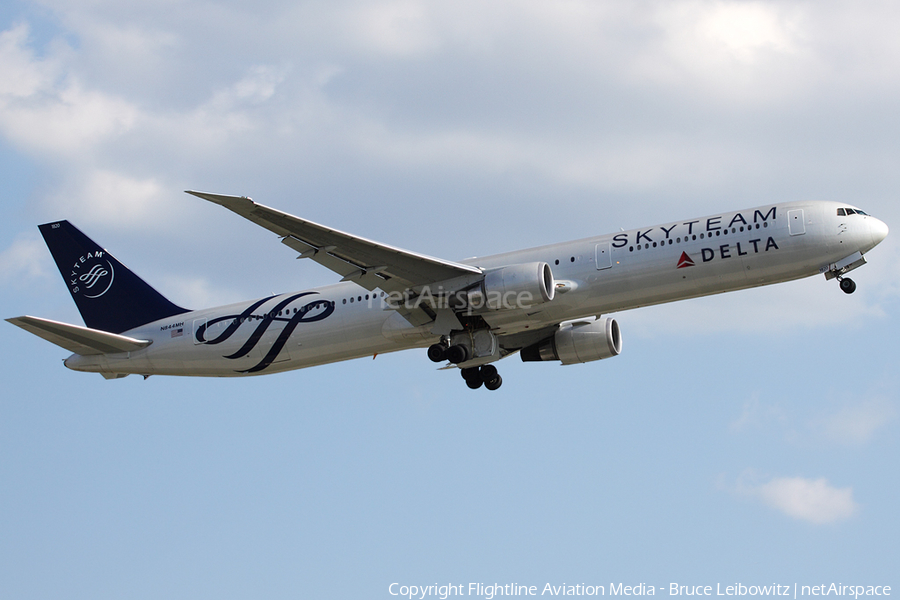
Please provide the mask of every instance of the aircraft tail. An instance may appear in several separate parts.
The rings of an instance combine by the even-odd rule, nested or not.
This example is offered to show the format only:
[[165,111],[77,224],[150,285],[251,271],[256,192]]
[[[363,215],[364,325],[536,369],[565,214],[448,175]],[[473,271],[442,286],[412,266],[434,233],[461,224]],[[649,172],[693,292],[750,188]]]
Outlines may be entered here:
[[66,220],[39,225],[39,229],[88,328],[118,334],[154,321],[189,311],[172,303]]

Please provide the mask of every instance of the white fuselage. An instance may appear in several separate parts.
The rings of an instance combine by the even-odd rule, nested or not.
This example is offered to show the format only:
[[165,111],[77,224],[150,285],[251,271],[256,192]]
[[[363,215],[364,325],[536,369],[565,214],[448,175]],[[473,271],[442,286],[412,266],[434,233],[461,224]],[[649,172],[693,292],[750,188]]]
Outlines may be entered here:
[[[865,254],[885,237],[888,228],[878,219],[860,214],[838,216],[838,209],[849,205],[830,202],[798,202],[777,204],[462,261],[484,269],[538,261],[549,263],[557,286],[555,298],[534,308],[488,311],[481,315],[500,339],[574,319],[781,282],[823,273],[837,262],[858,253]],[[222,307],[193,311],[136,328],[123,335],[153,341],[147,348],[129,353],[69,357],[65,364],[75,370],[107,373],[152,375],[235,376],[272,373],[424,346],[438,340],[430,324],[415,327],[385,303],[384,292],[372,292],[349,282]]]

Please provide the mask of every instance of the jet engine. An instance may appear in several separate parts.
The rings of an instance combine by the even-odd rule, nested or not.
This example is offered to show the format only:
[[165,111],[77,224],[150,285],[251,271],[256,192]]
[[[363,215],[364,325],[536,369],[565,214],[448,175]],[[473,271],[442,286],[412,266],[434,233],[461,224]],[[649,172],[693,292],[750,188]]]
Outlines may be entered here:
[[589,362],[619,355],[623,346],[619,327],[615,319],[608,318],[589,322],[578,322],[561,326],[552,337],[522,349],[520,355],[523,361],[543,361],[560,360],[564,365]]
[[555,283],[550,266],[545,262],[534,262],[508,266],[487,270],[482,284],[478,289],[468,292],[468,305],[474,309],[485,308],[492,310],[527,308],[553,300],[555,293]]

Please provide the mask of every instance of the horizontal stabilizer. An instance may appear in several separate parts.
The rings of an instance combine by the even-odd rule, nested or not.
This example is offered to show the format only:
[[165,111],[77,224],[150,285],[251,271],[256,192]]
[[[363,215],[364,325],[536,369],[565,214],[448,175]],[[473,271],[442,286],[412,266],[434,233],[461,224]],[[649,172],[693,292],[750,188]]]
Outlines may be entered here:
[[30,316],[15,317],[5,320],[29,332],[76,354],[83,355],[90,355],[107,354],[137,351],[150,345],[153,341],[147,340],[141,340],[98,330]]

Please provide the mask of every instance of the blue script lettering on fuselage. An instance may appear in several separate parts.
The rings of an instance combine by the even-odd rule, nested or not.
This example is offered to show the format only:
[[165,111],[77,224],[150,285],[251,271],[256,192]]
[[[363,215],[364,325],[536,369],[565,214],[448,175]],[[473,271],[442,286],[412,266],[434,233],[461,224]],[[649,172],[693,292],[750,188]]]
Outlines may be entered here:
[[[234,360],[247,356],[258,344],[263,336],[272,324],[277,321],[286,323],[262,360],[251,368],[238,372],[247,373],[254,373],[262,371],[272,364],[286,344],[290,336],[299,324],[320,321],[331,315],[335,309],[335,302],[327,300],[319,299],[309,302],[292,313],[288,309],[284,316],[279,316],[292,302],[302,297],[319,293],[317,292],[304,292],[289,297],[276,304],[271,310],[260,315],[254,314],[256,310],[276,296],[271,296],[254,302],[239,315],[227,315],[211,319],[196,329],[195,336],[197,343],[212,345],[220,344],[233,336],[244,323],[254,322],[258,323],[243,345],[235,352],[223,357]],[[228,325],[223,332],[212,339],[206,339],[206,334],[210,327],[228,321]]]

